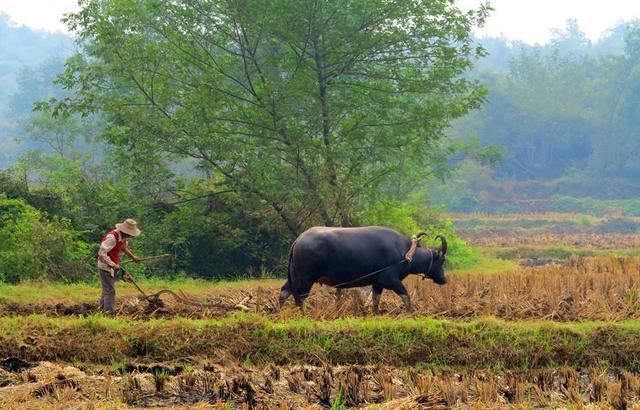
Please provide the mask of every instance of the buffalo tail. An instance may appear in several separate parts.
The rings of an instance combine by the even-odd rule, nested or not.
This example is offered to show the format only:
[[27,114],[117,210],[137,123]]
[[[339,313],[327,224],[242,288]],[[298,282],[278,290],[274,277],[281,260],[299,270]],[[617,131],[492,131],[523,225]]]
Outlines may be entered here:
[[292,243],[289,253],[288,268],[288,277],[289,289],[293,295],[297,304],[300,300],[300,296],[298,292],[298,285],[295,280],[295,276],[294,271],[295,269],[293,259],[293,254],[294,248],[297,240]]

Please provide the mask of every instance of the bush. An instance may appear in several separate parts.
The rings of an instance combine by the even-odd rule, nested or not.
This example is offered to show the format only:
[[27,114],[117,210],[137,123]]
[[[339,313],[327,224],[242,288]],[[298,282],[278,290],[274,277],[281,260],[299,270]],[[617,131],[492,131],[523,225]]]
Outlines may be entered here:
[[0,234],[2,246],[0,250],[0,279],[7,282],[14,283],[27,279],[39,279],[44,278],[71,281],[86,278],[88,273],[84,263],[90,255],[90,249],[89,245],[77,239],[78,234],[73,229],[68,221],[62,220],[47,221],[40,212],[23,201],[18,199],[8,199],[0,196]]
[[448,241],[448,250],[447,265],[452,268],[459,268],[471,266],[478,262],[479,257],[476,251],[467,245],[465,241],[456,234],[453,223],[450,219],[443,218],[441,213],[438,209],[430,208],[417,195],[409,201],[402,203],[392,199],[369,204],[356,217],[357,225],[377,225],[390,227],[409,237],[420,232],[426,232],[429,236],[429,240],[422,243],[426,246],[440,247],[440,243],[434,239],[436,235],[443,235]]
[[[143,228],[143,238],[138,246],[142,255],[169,253],[175,256],[173,270],[187,272],[190,276],[214,279],[246,277],[261,277],[268,274],[286,275],[286,259],[288,247],[292,240],[273,216],[251,207],[251,204],[242,203],[242,199],[231,193],[207,196],[204,190],[200,200],[187,202],[171,208],[161,214],[141,220]],[[167,269],[162,270],[162,264],[154,264],[154,275],[171,276],[176,273]],[[189,188],[191,192],[197,192],[198,186],[192,184]]]

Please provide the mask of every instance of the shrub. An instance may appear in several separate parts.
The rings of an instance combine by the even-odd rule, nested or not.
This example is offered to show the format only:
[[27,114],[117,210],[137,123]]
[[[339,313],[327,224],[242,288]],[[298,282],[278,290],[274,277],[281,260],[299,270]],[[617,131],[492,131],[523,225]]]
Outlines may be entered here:
[[[144,255],[163,253],[170,253],[175,256],[175,270],[188,272],[190,276],[211,278],[259,277],[273,271],[286,276],[286,259],[288,247],[292,240],[280,227],[274,218],[245,203],[233,194],[206,196],[206,192],[202,192],[203,198],[197,201],[186,202],[160,215],[142,221],[144,228],[144,238],[140,243],[140,253]],[[162,263],[154,264],[154,274],[167,276],[175,274],[168,270],[162,271]],[[197,192],[197,186],[189,186],[192,192]]]
[[0,250],[0,279],[7,282],[14,283],[27,279],[54,278],[68,281],[77,280],[85,277],[89,273],[83,263],[90,255],[90,249],[87,244],[77,239],[78,234],[73,229],[67,220],[46,220],[40,212],[23,201],[18,199],[7,199],[0,196],[0,234],[2,246]]
[[406,202],[402,203],[392,199],[376,202],[364,207],[356,218],[357,225],[377,225],[390,227],[409,237],[420,232],[426,232],[429,236],[429,241],[423,242],[427,246],[439,246],[439,242],[434,239],[436,235],[442,235],[446,237],[448,244],[448,252],[447,263],[449,267],[455,268],[468,267],[478,262],[478,255],[476,251],[467,245],[465,241],[456,234],[453,223],[450,219],[444,218],[439,210],[425,205],[419,196],[417,195]]

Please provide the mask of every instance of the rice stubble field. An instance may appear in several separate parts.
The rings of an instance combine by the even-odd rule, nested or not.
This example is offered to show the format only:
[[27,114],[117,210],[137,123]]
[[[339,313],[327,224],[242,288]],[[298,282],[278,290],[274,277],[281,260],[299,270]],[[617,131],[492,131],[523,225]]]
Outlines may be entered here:
[[[338,305],[333,289],[321,286],[314,287],[304,316],[290,303],[280,310],[276,302],[282,280],[259,280],[224,283],[184,280],[174,282],[142,281],[143,288],[153,291],[169,286],[183,288],[188,296],[200,301],[214,301],[228,308],[196,308],[165,298],[165,307],[152,309],[137,297],[130,284],[119,283],[119,310],[116,318],[104,317],[94,308],[99,289],[96,285],[24,284],[0,287],[0,408],[198,408],[321,409],[325,408],[400,409],[449,408],[640,408],[640,258],[623,245],[600,252],[608,234],[571,232],[556,237],[544,227],[562,220],[560,215],[540,215],[537,220],[548,218],[547,223],[512,227],[517,236],[493,236],[493,242],[479,242],[480,234],[467,226],[468,241],[480,247],[480,252],[495,256],[500,249],[530,247],[537,252],[535,257],[512,258],[510,268],[455,271],[450,272],[448,285],[441,287],[414,277],[406,281],[417,313],[408,316],[396,294],[383,293],[380,316],[372,315],[369,289],[350,290]],[[522,230],[536,229],[536,235],[547,236],[548,242],[522,239]],[[590,252],[553,255],[558,246]]]

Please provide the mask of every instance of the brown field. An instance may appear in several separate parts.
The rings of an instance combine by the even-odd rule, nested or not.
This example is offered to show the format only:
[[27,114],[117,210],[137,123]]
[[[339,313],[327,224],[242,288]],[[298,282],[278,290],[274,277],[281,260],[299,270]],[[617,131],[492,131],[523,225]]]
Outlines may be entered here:
[[[448,285],[440,287],[427,280],[411,278],[406,281],[417,315],[453,319],[469,319],[486,316],[494,316],[505,320],[528,319],[540,319],[562,321],[610,320],[640,319],[640,257],[593,257],[583,258],[573,257],[558,265],[535,267],[520,267],[512,271],[489,275],[457,274],[451,275]],[[254,285],[241,288],[214,290],[192,297],[202,302],[213,301],[227,306],[227,308],[204,308],[185,305],[175,302],[170,296],[164,297],[165,307],[157,309],[136,297],[121,298],[119,306],[119,315],[135,318],[162,317],[219,318],[232,312],[244,310],[266,314],[271,320],[284,320],[298,313],[291,298],[283,310],[278,309],[279,285],[273,281],[266,285],[257,280]],[[308,317],[319,320],[329,320],[353,316],[363,317],[372,316],[369,288],[348,291],[341,304],[337,306],[334,289],[316,284],[306,302]],[[56,316],[85,315],[98,312],[94,303],[69,304],[21,303],[13,301],[0,303],[0,315],[6,316],[38,313]],[[406,316],[400,298],[387,290],[382,296],[381,309],[386,316]]]
[[[413,276],[406,281],[416,313],[407,315],[398,296],[385,291],[381,303],[382,316],[372,315],[369,289],[348,290],[338,306],[334,289],[318,285],[313,288],[303,317],[290,299],[283,309],[278,308],[279,289],[284,280],[259,280],[219,286],[190,285],[185,295],[194,301],[220,304],[216,309],[184,305],[165,295],[163,307],[151,306],[136,296],[131,285],[119,283],[118,317],[103,323],[92,300],[98,297],[98,288],[90,288],[82,295],[67,294],[51,297],[44,286],[42,301],[22,300],[19,291],[0,298],[0,314],[6,334],[0,336],[4,356],[33,361],[25,369],[7,367],[0,359],[0,409],[186,408],[191,409],[471,409],[572,408],[640,409],[640,384],[638,346],[634,341],[640,333],[640,256],[612,256],[615,250],[640,248],[640,234],[553,233],[536,224],[534,229],[502,227],[461,230],[461,234],[473,245],[484,247],[481,252],[529,247],[539,249],[560,245],[570,248],[613,252],[607,256],[557,258],[543,261],[543,266],[517,266],[505,272],[492,272],[491,265],[449,274],[449,284],[441,287]],[[562,222],[580,215],[554,214],[497,217],[497,221],[531,221]],[[150,294],[161,289],[153,282],[142,285]],[[384,327],[396,322],[409,323],[407,329]],[[306,321],[329,326],[306,329]],[[418,318],[417,325],[402,321],[414,316]],[[434,324],[420,318],[447,319]],[[111,344],[117,345],[117,354],[109,354]],[[435,326],[424,334],[419,326]],[[269,347],[275,343],[287,352]],[[478,218],[455,215],[460,220]],[[83,343],[71,347],[74,338]],[[303,347],[286,344],[307,343]]]
[[460,221],[481,220],[486,222],[495,221],[513,221],[517,222],[530,221],[559,222],[564,222],[570,220],[578,220],[586,217],[590,220],[598,222],[604,222],[614,218],[623,218],[632,222],[640,222],[640,217],[627,216],[623,215],[593,216],[585,216],[584,214],[567,212],[525,212],[521,213],[499,214],[477,213],[447,213],[448,217],[455,221]]
[[15,373],[0,370],[0,407],[14,409],[48,408],[83,409],[92,408],[171,407],[201,409],[325,409],[337,402],[344,408],[381,409],[511,408],[563,408],[568,405],[577,408],[640,408],[640,377],[629,372],[594,368],[577,371],[569,367],[523,371],[485,371],[421,370],[380,366],[348,366],[326,367],[304,366],[272,366],[261,368],[240,365],[223,367],[209,364],[196,364],[186,369],[174,366],[140,366],[125,375],[100,369],[81,369],[71,366],[40,362],[37,366]]
[[460,233],[470,245],[495,248],[499,247],[532,246],[544,247],[555,246],[559,245],[581,249],[604,250],[627,249],[640,249],[640,235],[636,234],[624,234],[618,233],[598,234],[586,234],[576,233],[568,234],[548,233],[523,235],[511,231],[507,228],[494,228],[496,229],[470,230],[460,230]]

